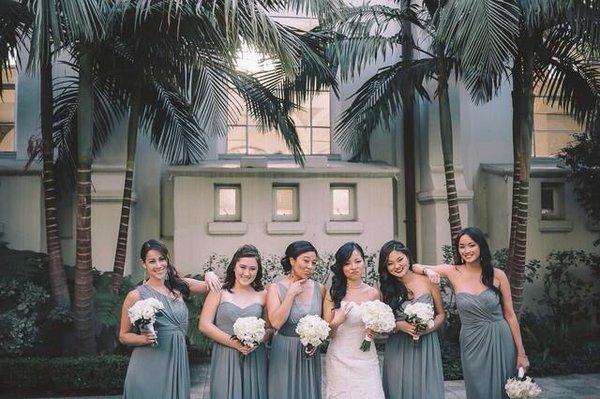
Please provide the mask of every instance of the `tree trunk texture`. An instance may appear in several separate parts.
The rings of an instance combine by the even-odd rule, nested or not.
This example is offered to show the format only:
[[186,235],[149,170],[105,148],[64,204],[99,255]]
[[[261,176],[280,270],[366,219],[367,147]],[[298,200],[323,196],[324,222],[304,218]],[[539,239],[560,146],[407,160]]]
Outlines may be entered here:
[[70,309],[71,303],[63,260],[59,231],[59,223],[57,213],[57,194],[54,167],[53,124],[53,101],[52,68],[50,58],[41,64],[40,71],[40,93],[43,175],[44,205],[47,253],[49,257],[49,277],[53,301],[58,306]]

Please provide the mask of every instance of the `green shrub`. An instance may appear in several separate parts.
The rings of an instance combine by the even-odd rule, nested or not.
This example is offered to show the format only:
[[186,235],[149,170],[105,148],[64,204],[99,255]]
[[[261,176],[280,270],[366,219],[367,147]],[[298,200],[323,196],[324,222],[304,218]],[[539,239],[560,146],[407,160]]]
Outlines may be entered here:
[[125,356],[115,355],[101,355],[95,356],[60,358],[38,358],[0,359],[0,367],[3,371],[0,375],[0,390],[4,393],[34,393],[39,394],[46,393],[95,394],[93,393],[114,394],[122,392],[124,380],[129,359]]

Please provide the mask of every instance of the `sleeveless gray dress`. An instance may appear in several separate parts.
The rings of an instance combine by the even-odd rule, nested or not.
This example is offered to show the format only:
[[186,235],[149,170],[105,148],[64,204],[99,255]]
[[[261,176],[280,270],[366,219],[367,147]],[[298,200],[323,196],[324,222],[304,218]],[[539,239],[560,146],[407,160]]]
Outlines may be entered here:
[[136,288],[140,294],[141,299],[152,297],[163,303],[165,309],[159,313],[154,324],[158,339],[158,346],[138,346],[133,351],[129,363],[125,380],[123,399],[190,399],[190,376],[185,337],[188,323],[188,310],[186,304],[181,298],[173,299],[162,294],[146,285],[141,285]]
[[[321,356],[318,350],[314,356],[307,358],[304,354],[304,349],[295,330],[297,323],[303,316],[311,314],[321,316],[322,310],[322,296],[319,284],[313,281],[313,294],[310,303],[303,305],[294,300],[291,308],[289,317],[285,324],[279,329],[273,338],[270,351],[268,381],[269,386],[268,393],[270,399],[321,399]],[[285,298],[287,289],[280,281],[276,283],[280,300]]]
[[[391,399],[405,398],[410,399],[444,399],[444,385],[443,366],[437,330],[419,338],[418,342],[413,342],[413,338],[409,335],[402,332],[395,333],[389,337],[386,343],[383,365],[383,385],[386,398]],[[433,300],[430,294],[424,294],[410,301],[405,301],[402,305],[402,310],[410,303],[421,302],[433,304]]]
[[467,398],[472,399],[498,399],[506,397],[504,387],[506,380],[514,374],[516,367],[516,351],[514,341],[507,322],[504,318],[499,297],[489,288],[477,295],[461,292],[456,294],[458,311],[461,321],[460,341],[461,359],[466,390]]
[[[230,347],[215,343],[212,348],[210,376],[210,399],[267,399],[267,351],[262,344],[251,353],[245,357],[242,363],[240,359],[240,352]],[[230,302],[223,301],[219,304],[215,318],[215,325],[224,332],[233,335],[233,325],[238,318],[252,316],[262,318],[263,307],[260,303],[255,303],[242,308]]]

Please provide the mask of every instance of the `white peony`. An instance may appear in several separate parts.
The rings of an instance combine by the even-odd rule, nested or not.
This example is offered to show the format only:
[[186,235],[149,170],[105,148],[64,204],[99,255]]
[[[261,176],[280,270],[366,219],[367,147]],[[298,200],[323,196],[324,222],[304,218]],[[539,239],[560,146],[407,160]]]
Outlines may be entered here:
[[[132,324],[143,330],[154,332],[154,324],[157,314],[164,309],[164,305],[158,300],[154,298],[148,298],[146,299],[137,301],[134,305],[132,305],[128,311],[129,318]],[[157,345],[156,341],[153,346]]]
[[320,317],[316,315],[306,315],[300,319],[296,327],[295,332],[299,335],[301,343],[305,347],[304,351],[306,355],[310,355],[314,354],[314,349],[327,340],[330,330],[328,323]]
[[266,333],[265,327],[267,323],[263,319],[251,316],[253,317],[242,317],[237,319],[233,325],[234,339],[238,340],[244,345],[251,347],[259,345],[262,341]]
[[516,378],[512,378],[508,379],[505,385],[506,395],[511,399],[525,399],[538,397],[542,391],[540,387],[529,377],[525,377],[523,380]]
[[[421,302],[416,302],[407,305],[404,310],[404,314],[406,315],[405,319],[408,323],[412,324],[416,327],[417,331],[424,331],[428,328],[432,328],[434,325],[434,320],[435,314],[433,306],[429,304]],[[416,342],[419,338],[418,336],[413,338]]]
[[[366,328],[376,333],[386,333],[391,331],[395,326],[395,318],[392,309],[386,304],[378,300],[365,302],[360,305],[361,316]],[[370,349],[371,343],[371,338],[366,335],[360,347],[361,350],[366,351]]]

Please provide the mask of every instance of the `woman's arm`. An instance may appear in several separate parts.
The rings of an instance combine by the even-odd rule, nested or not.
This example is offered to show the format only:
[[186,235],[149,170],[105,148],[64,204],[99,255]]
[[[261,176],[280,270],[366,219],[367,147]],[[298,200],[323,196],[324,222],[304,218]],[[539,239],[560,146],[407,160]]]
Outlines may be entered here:
[[199,329],[205,336],[222,345],[227,346],[240,351],[243,346],[239,341],[232,339],[231,335],[221,330],[214,324],[214,320],[220,301],[220,294],[211,291],[208,294],[204,302],[199,320]]
[[142,346],[152,344],[156,342],[156,333],[152,332],[145,332],[142,334],[137,334],[133,332],[133,326],[130,322],[128,312],[131,306],[141,299],[138,290],[132,290],[127,295],[123,303],[120,323],[119,340],[122,344],[130,346]]
[[295,296],[302,292],[306,280],[300,280],[290,284],[290,286],[283,301],[280,301],[278,293],[278,289],[275,283],[268,286],[267,293],[267,311],[271,325],[277,330],[281,328],[288,319]]
[[494,276],[500,283],[499,287],[502,297],[502,308],[504,317],[508,324],[511,331],[517,352],[517,361],[516,368],[523,367],[525,371],[529,368],[529,363],[522,340],[518,319],[514,310],[512,301],[510,285],[505,273],[501,270],[496,268],[494,270]]
[[335,305],[331,297],[329,290],[325,292],[323,303],[323,318],[329,325],[331,329],[330,336],[334,336],[337,329],[346,319],[348,313],[352,307],[352,303],[345,303],[341,304],[340,308],[334,309]]
[[432,332],[436,330],[442,326],[445,320],[445,313],[443,305],[443,301],[441,295],[440,289],[438,285],[430,282],[430,293],[433,299],[435,316],[434,317],[434,324],[432,328],[428,328],[419,335],[425,335]]
[[209,291],[220,292],[221,287],[221,283],[217,275],[211,271],[206,272],[204,277],[206,281],[202,281],[192,278],[183,277],[183,280],[187,283],[190,288],[190,293],[198,295],[206,295]]
[[264,297],[265,302],[265,306],[263,306],[263,310],[262,319],[266,321],[265,332],[266,330],[265,336],[263,339],[263,343],[266,343],[270,341],[275,332],[275,330],[271,324],[269,319],[268,312],[266,304],[266,291],[265,294],[265,299]]
[[412,269],[415,273],[427,276],[432,283],[439,284],[440,278],[441,277],[449,278],[450,274],[453,272],[454,268],[452,265],[445,264],[435,265],[425,265],[414,263]]

